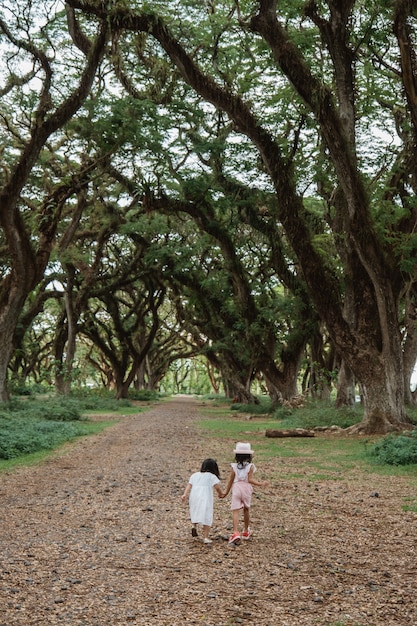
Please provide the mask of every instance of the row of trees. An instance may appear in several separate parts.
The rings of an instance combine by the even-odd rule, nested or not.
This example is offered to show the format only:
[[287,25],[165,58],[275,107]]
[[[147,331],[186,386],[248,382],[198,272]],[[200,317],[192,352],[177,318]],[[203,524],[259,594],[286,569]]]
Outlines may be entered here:
[[364,398],[363,432],[382,432],[407,425],[406,406],[412,400],[408,382],[417,356],[416,312],[416,181],[417,75],[414,37],[417,3],[410,0],[383,3],[348,0],[306,1],[247,0],[198,2],[193,0],[178,1],[174,15],[171,2],[68,0],[64,6],[47,0],[16,3],[4,1],[0,16],[2,166],[0,196],[1,257],[0,310],[0,398],[8,399],[7,374],[23,378],[48,358],[56,368],[58,389],[66,391],[77,350],[115,384],[122,397],[132,384],[157,386],[173,360],[204,354],[210,373],[219,372],[227,392],[249,401],[253,379],[260,376],[274,403],[297,394],[300,369],[307,350],[310,366],[338,373],[338,404],[350,403],[357,382]]

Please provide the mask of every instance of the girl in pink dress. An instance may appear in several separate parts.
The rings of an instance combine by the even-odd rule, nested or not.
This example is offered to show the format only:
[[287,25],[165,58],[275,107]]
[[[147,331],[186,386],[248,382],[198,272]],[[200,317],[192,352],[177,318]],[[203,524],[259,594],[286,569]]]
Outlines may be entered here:
[[203,540],[206,545],[213,541],[208,537],[213,521],[213,510],[214,506],[213,497],[213,490],[214,488],[220,498],[224,498],[225,495],[220,487],[219,470],[217,463],[214,459],[207,459],[203,461],[200,471],[192,474],[181,498],[185,502],[189,496],[189,502],[190,516],[192,524],[192,537],[197,536],[197,525],[201,524],[203,528]]
[[[256,468],[252,461],[252,457],[254,453],[249,443],[238,442],[234,451],[235,455],[235,462],[231,464],[232,470],[225,491],[226,496],[232,488],[232,498],[231,505],[233,524],[233,533],[229,539],[229,543],[238,543],[242,539],[247,540],[251,536],[250,523],[250,514],[251,498],[253,490],[253,485],[263,487],[268,485],[267,481],[258,481],[254,479],[254,475]],[[239,532],[239,515],[243,508],[243,513],[244,529],[241,536]]]

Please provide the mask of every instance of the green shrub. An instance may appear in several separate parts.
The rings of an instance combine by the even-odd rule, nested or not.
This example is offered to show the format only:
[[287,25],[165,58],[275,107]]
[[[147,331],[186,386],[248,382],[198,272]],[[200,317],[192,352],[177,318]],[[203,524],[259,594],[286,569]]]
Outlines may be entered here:
[[281,420],[285,420],[289,418],[295,414],[298,409],[289,406],[285,406],[283,405],[274,410],[273,415],[274,419]]
[[82,434],[81,428],[76,423],[82,418],[78,406],[68,399],[62,400],[52,399],[36,400],[31,397],[26,399],[14,398],[8,402],[1,405],[0,414],[0,459],[8,460],[27,454],[31,454],[38,451],[52,449],[64,442]]
[[119,401],[115,399],[113,394],[98,395],[91,393],[85,394],[75,394],[68,397],[38,398],[32,396],[23,398],[13,397],[9,402],[0,404],[0,459],[7,460],[14,459],[26,455],[53,449],[65,442],[73,439],[78,436],[88,434],[90,427],[87,421],[82,419],[82,413],[87,410],[91,410],[99,412],[108,411],[116,412],[122,406],[132,406],[128,400]]
[[70,397],[77,400],[82,410],[111,410],[116,411],[123,407],[131,407],[133,400],[148,402],[157,400],[162,396],[159,392],[151,390],[137,390],[133,389],[129,390],[129,399],[116,399],[114,391],[99,389],[87,390],[76,390],[72,392]]
[[154,401],[158,399],[160,395],[157,391],[151,390],[145,390],[147,389],[140,390],[131,389],[129,392],[129,398],[133,400],[142,401]]
[[29,385],[13,383],[13,381],[10,385],[10,393],[16,396],[33,396],[37,394],[45,394],[50,393],[52,388],[51,385],[34,383]]
[[262,415],[267,414],[271,412],[271,402],[269,398],[265,398],[261,397],[258,404],[246,404],[234,402],[230,407],[230,410],[239,412],[244,413],[250,413],[256,415]]
[[31,407],[30,413],[32,417],[45,420],[62,421],[73,421],[80,420],[81,416],[79,403],[66,399],[61,401],[56,399],[55,399],[37,403]]
[[94,393],[80,397],[76,396],[71,396],[72,403],[77,406],[79,411],[83,412],[88,411],[95,411],[99,412],[108,411],[116,411],[122,407],[127,407],[131,406],[130,400],[125,399],[117,400],[114,396],[114,394],[110,395],[98,395]]
[[379,463],[397,466],[417,464],[417,430],[413,430],[410,434],[403,434],[399,435],[391,434],[387,436],[377,443],[370,449],[370,453]]
[[52,421],[43,421],[35,418],[27,417],[22,417],[18,419],[9,417],[10,418],[0,418],[0,459],[6,460],[44,450],[52,449],[64,442],[72,439],[82,434],[82,431],[76,423],[67,423]]
[[360,405],[336,409],[333,405],[322,402],[310,402],[306,401],[304,405],[296,407],[282,406],[274,411],[273,416],[276,419],[284,422],[286,428],[302,428],[329,427],[335,425],[341,428],[346,428],[361,421],[363,414],[363,409]]
[[31,397],[24,399],[14,397],[8,402],[0,405],[0,418],[5,417],[27,418],[60,421],[75,421],[81,419],[81,412],[82,408],[79,402],[75,401],[70,398],[47,398],[42,400]]

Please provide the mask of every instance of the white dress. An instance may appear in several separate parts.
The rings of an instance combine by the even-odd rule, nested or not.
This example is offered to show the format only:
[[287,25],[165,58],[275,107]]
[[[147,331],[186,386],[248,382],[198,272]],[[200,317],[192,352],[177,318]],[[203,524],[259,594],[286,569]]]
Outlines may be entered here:
[[189,505],[191,522],[205,525],[211,526],[213,521],[213,508],[214,504],[213,491],[214,486],[220,482],[217,476],[209,472],[196,472],[190,476],[189,482],[192,486],[189,498]]

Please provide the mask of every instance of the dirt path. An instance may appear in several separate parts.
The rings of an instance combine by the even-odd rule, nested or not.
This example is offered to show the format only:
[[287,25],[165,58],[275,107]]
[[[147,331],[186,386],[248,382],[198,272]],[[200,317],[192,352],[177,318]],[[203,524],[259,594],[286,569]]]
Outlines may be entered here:
[[223,478],[227,477],[232,442],[203,439],[196,429],[197,407],[195,401],[183,399],[164,403],[138,415],[125,417],[120,423],[99,435],[84,439],[39,466],[0,476],[0,626],[107,626],[137,624],[143,626],[182,626],[186,624],[209,626],[251,625],[256,626],[411,626],[417,624],[416,514],[402,511],[405,497],[415,497],[408,480],[384,478],[314,482],[287,478],[294,460],[262,462],[259,477],[274,476],[270,489],[253,497],[253,538],[234,549],[225,541],[230,531],[230,498],[215,503],[215,525],[212,531],[213,544],[209,546],[191,537],[187,509],[179,499],[187,479],[207,455],[217,457]]

